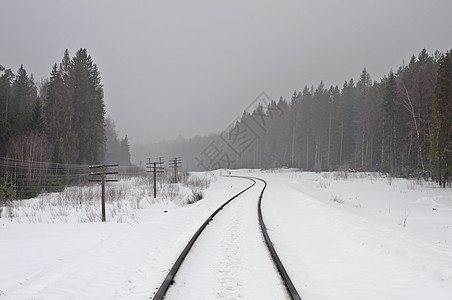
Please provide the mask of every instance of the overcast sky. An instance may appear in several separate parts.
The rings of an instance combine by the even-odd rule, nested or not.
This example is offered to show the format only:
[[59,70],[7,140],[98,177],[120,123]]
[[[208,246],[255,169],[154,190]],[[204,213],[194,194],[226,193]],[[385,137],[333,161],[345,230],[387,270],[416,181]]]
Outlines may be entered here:
[[326,85],[342,85],[346,79],[358,78],[363,68],[367,69],[373,80],[380,80],[391,68],[395,69],[425,48],[430,54],[436,50],[444,52],[452,48],[452,0],[383,0],[375,1],[353,0],[290,0],[176,1],[128,1],[42,0],[38,1],[0,0],[0,64],[16,72],[21,63],[38,80],[49,77],[53,64],[60,62],[66,47],[72,57],[79,48],[86,48],[101,72],[107,113],[114,119],[121,136],[127,134],[131,143],[143,143],[176,138],[179,134],[188,137],[222,131],[232,121],[263,91],[275,100],[282,96],[288,100],[294,90],[301,90],[305,85],[316,86],[323,80]]

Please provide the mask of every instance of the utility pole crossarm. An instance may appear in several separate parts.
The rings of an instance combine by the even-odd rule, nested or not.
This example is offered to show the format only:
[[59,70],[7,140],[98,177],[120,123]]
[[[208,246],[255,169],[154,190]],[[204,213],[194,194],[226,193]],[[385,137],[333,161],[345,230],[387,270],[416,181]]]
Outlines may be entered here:
[[174,183],[177,183],[177,169],[181,167],[181,157],[173,157],[169,162],[169,167],[174,169]]
[[97,168],[104,168],[113,167],[117,167],[120,165],[116,164],[106,164],[108,165],[102,164],[104,165],[90,165],[89,167],[90,169]]
[[104,164],[102,165],[90,165],[89,168],[92,169],[101,169],[101,171],[99,172],[92,172],[88,174],[91,176],[99,176],[102,178],[98,179],[91,179],[88,181],[93,182],[101,182],[102,190],[102,197],[101,201],[102,211],[102,222],[106,222],[105,203],[105,182],[118,182],[118,179],[109,179],[105,177],[108,175],[112,175],[119,174],[119,172],[115,171],[106,172],[107,168],[112,167],[117,167],[120,165],[116,164],[110,164],[106,165]]
[[152,158],[148,158],[146,163],[147,167],[149,170],[146,171],[149,173],[153,173],[154,197],[155,199],[156,197],[157,185],[156,183],[157,173],[163,173],[164,168],[162,166],[163,162],[163,158],[159,156],[158,161],[152,161]]

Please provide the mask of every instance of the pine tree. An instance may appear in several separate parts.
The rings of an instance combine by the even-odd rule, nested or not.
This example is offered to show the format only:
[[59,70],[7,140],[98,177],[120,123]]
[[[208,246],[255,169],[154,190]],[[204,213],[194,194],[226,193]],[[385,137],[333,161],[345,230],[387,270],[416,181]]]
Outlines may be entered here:
[[444,187],[449,179],[452,169],[452,52],[449,51],[439,59],[439,67],[437,80],[434,93],[432,108],[431,144],[430,153],[430,162],[434,173],[437,177],[439,184]]
[[362,171],[369,167],[369,158],[370,150],[369,152],[370,136],[370,120],[372,112],[372,105],[370,95],[370,91],[372,83],[371,78],[369,74],[365,68],[364,68],[361,74],[360,79],[357,84],[357,90],[356,107],[355,107],[358,111],[358,116],[357,123],[359,124],[358,131],[356,137],[356,145],[359,146],[355,150],[355,158],[356,162],[355,167],[359,167]]
[[356,135],[355,130],[354,116],[355,90],[353,79],[351,78],[349,82],[345,81],[341,93],[339,106],[338,110],[339,120],[339,134],[340,138],[339,147],[339,152],[338,157],[340,165],[348,164],[352,157],[354,152],[355,146],[355,141],[354,136]]
[[338,85],[330,88],[330,101],[328,107],[328,114],[329,118],[328,125],[328,141],[327,164],[328,170],[331,170],[335,168],[339,165],[339,152],[338,150],[340,146],[340,120],[341,118],[338,112],[340,105],[341,98],[341,94]]
[[426,156],[429,146],[430,118],[431,120],[430,109],[432,103],[434,86],[436,81],[437,65],[433,57],[429,55],[425,49],[423,49],[416,60],[415,56],[413,55],[408,66],[400,68],[398,72],[398,88],[399,100],[402,108],[398,113],[398,119],[402,122],[404,136],[402,136],[404,146],[402,150],[406,159],[405,167],[420,174],[424,173],[425,169]]
[[314,90],[312,86],[310,90],[306,85],[302,93],[302,102],[300,107],[301,113],[301,118],[302,122],[300,127],[301,131],[301,147],[302,151],[300,153],[302,156],[301,160],[302,162],[301,166],[310,171],[313,167],[313,150],[312,143],[313,137],[312,133],[313,131],[312,127],[313,119],[312,121],[313,101],[313,96]]
[[394,73],[391,71],[388,76],[385,85],[382,108],[383,115],[382,128],[382,137],[381,160],[381,164],[382,170],[386,172],[388,171],[392,174],[394,174],[396,163],[396,111],[397,91],[397,87]]

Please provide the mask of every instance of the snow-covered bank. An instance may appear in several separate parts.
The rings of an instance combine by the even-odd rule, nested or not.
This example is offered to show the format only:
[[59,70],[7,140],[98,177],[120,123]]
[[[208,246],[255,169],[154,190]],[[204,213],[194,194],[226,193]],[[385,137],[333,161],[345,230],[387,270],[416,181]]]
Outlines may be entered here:
[[374,174],[350,174],[346,177],[336,173],[315,174],[305,173],[259,174],[270,182],[264,201],[264,215],[273,240],[304,299],[452,299],[452,193],[450,189],[442,189],[426,182],[389,178]]
[[230,181],[219,180],[211,183],[211,188],[205,191],[205,198],[194,205],[182,206],[176,205],[171,201],[153,204],[141,209],[135,218],[122,223],[112,221],[105,223],[81,223],[71,217],[66,221],[45,222],[37,223],[13,220],[4,218],[0,219],[0,248],[2,252],[0,259],[0,294],[7,299],[148,299],[159,285],[182,248],[204,220],[224,201],[226,197],[230,197],[250,183],[236,180],[233,187]]
[[[164,176],[157,181],[157,197],[153,199],[153,181],[151,177],[133,177],[123,178],[118,182],[106,184],[106,221],[119,223],[130,222],[139,218],[140,212],[156,204],[185,205],[189,201],[192,192],[204,190],[217,176],[213,173],[207,172],[196,175],[184,176],[183,183],[173,184]],[[101,221],[101,187],[97,184],[92,185],[67,187],[61,193],[44,193],[33,199],[14,201],[10,204],[2,207],[1,218],[8,218],[13,222],[38,223],[88,223]]]

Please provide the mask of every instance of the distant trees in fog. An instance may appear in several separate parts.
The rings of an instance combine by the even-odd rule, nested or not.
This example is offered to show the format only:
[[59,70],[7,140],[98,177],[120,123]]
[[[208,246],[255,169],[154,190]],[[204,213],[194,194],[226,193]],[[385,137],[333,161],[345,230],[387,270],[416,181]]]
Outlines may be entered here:
[[116,163],[122,166],[127,166],[131,165],[131,160],[130,149],[127,134],[124,138],[119,138],[115,126],[113,119],[107,116],[105,123],[106,143],[106,155],[105,160],[109,163]]
[[[372,81],[370,74],[364,68],[357,82],[352,79],[345,81],[341,87],[337,86],[325,87],[322,81],[317,87],[305,87],[300,91],[295,91],[290,100],[280,99],[271,103],[267,110],[273,106],[283,111],[280,117],[267,118],[265,131],[259,132],[259,138],[237,157],[226,145],[220,143],[222,156],[227,153],[234,168],[261,168],[290,167],[316,171],[339,170],[381,171],[400,176],[428,176],[436,179],[443,185],[450,180],[452,168],[452,76],[451,51],[444,54],[437,51],[431,56],[424,48],[417,57],[413,55],[408,64],[402,66],[378,81]],[[161,149],[159,154],[172,150],[177,145],[179,152],[188,156],[183,158],[190,169],[206,169],[194,159],[216,138],[211,136],[203,138],[198,137],[184,142],[178,141],[170,145],[166,143],[153,145],[153,149]],[[250,118],[261,114],[262,107],[258,107],[254,112],[245,112],[239,122],[251,124]],[[134,150],[138,155],[144,150],[142,146]]]

